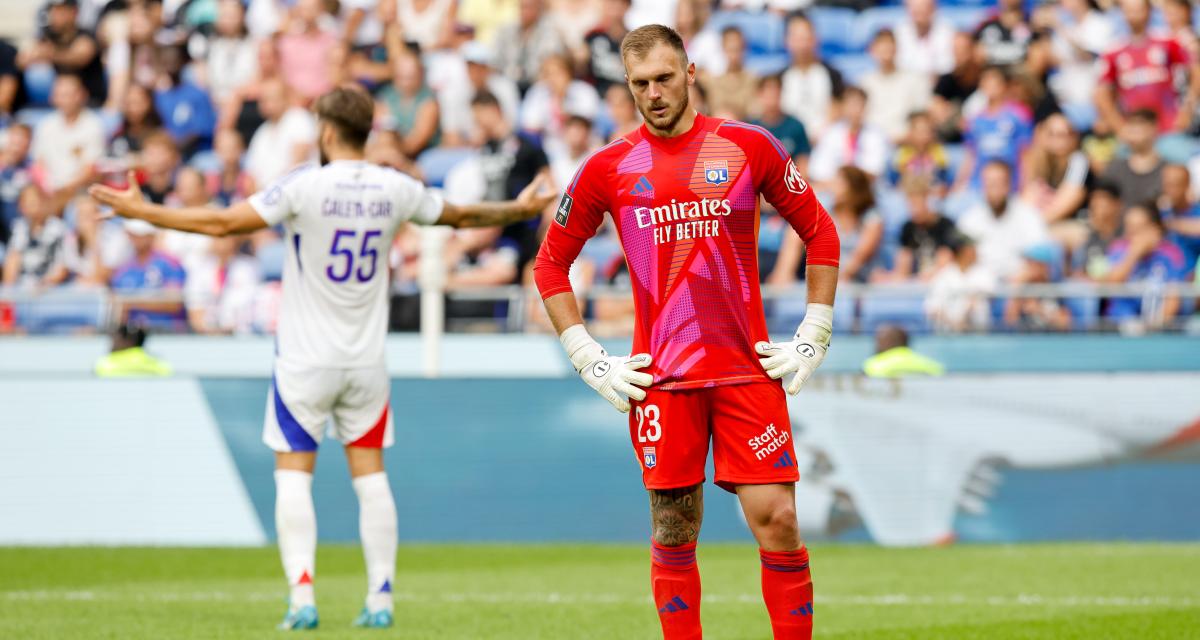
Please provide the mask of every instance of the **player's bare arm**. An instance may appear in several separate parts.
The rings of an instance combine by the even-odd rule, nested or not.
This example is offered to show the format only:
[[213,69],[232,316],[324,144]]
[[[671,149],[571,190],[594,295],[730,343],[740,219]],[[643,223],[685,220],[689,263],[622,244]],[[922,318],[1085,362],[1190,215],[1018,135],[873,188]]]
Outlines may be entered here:
[[471,227],[502,226],[530,219],[538,215],[552,203],[556,195],[551,189],[548,175],[543,172],[521,191],[515,200],[500,202],[485,202],[469,205],[454,205],[446,202],[437,224],[460,228]]
[[128,186],[124,189],[116,189],[103,185],[93,185],[89,190],[89,195],[100,204],[110,207],[115,215],[127,218],[140,219],[159,227],[219,237],[247,233],[267,227],[267,224],[248,202],[244,201],[225,208],[199,207],[171,208],[145,200],[136,180],[134,172],[130,171],[127,178]]

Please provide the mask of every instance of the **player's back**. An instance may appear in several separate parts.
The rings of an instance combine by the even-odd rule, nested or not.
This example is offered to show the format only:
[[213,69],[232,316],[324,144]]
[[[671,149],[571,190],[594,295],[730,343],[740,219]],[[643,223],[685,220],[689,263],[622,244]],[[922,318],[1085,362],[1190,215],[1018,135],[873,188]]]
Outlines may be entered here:
[[304,166],[293,171],[266,191],[253,197],[250,201],[269,223],[283,223],[287,252],[283,271],[282,300],[277,330],[277,358],[293,363],[326,368],[347,368],[371,366],[382,362],[387,327],[389,284],[388,254],[395,234],[403,222],[410,219],[429,224],[435,222],[441,211],[440,199],[427,192],[419,182],[392,169],[360,161],[335,161],[323,166]]

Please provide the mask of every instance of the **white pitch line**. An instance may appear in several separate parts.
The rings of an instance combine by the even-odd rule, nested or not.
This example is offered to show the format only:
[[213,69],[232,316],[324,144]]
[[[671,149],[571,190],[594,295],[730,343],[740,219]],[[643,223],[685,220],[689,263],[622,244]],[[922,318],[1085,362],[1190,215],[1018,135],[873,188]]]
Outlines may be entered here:
[[[1069,595],[1046,596],[1035,594],[981,596],[898,594],[864,595],[842,594],[817,595],[816,602],[823,605],[889,607],[893,606],[1048,607],[1163,607],[1186,608],[1200,607],[1200,598],[1157,596],[1103,596]],[[281,592],[261,592],[235,593],[219,591],[173,592],[133,592],[78,590],[23,590],[0,592],[0,596],[9,601],[129,601],[166,603],[171,602],[272,602],[282,600]],[[484,592],[431,594],[423,592],[396,592],[393,597],[400,602],[426,603],[525,604],[577,604],[598,605],[649,604],[650,597],[632,597],[614,594],[512,593],[490,593]],[[761,604],[761,594],[711,594],[703,596],[703,602],[711,604]]]

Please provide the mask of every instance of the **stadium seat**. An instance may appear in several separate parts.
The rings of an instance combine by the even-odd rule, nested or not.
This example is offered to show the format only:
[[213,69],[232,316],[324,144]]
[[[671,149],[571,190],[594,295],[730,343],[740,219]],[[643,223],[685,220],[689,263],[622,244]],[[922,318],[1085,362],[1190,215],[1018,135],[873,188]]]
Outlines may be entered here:
[[1072,326],[1074,330],[1081,331],[1091,330],[1097,326],[1100,315],[1100,299],[1092,297],[1083,297],[1079,298],[1067,298],[1062,301],[1072,316]]
[[884,28],[892,28],[907,15],[907,11],[904,7],[896,6],[881,6],[868,9],[860,13],[854,23],[853,46],[856,50],[865,51],[871,40],[877,32]]
[[873,58],[866,54],[852,54],[839,55],[829,60],[830,64],[842,74],[845,84],[857,84],[864,75],[875,69],[876,64]]
[[790,56],[786,53],[776,53],[772,54],[760,54],[748,56],[745,62],[746,69],[759,77],[763,77],[777,74],[782,72],[790,65]]
[[924,310],[924,298],[920,296],[867,296],[860,301],[860,332],[871,334],[882,324],[892,324],[899,325],[910,333],[927,333],[930,328]]
[[15,304],[15,322],[28,333],[43,334],[75,334],[82,328],[98,328],[102,326],[106,307],[106,300],[104,291],[60,288],[48,290],[40,294],[20,299]]
[[953,177],[956,176],[964,158],[966,151],[965,147],[961,144],[947,144],[942,146],[947,156],[949,174]]
[[[767,314],[768,331],[774,334],[791,334],[803,319],[807,306],[807,301],[804,297],[796,296],[787,296],[767,301]],[[842,295],[835,298],[833,317],[834,333],[845,334],[853,333],[856,322],[856,313],[857,299],[851,296]]]
[[1074,129],[1079,132],[1089,131],[1097,118],[1097,111],[1095,105],[1089,101],[1084,103],[1065,103],[1061,105],[1062,111],[1064,115],[1069,121]]
[[990,15],[991,11],[988,7],[981,4],[970,6],[946,6],[939,9],[938,15],[952,25],[956,31],[962,31],[973,32]]
[[439,148],[427,149],[418,156],[417,163],[423,173],[427,184],[434,187],[443,187],[446,176],[454,166],[475,154],[475,150],[458,148]]
[[783,19],[775,13],[767,12],[719,11],[712,15],[706,28],[710,28],[719,33],[728,26],[738,27],[746,40],[749,55],[785,53],[785,27]]
[[827,59],[840,54],[858,52],[854,35],[854,27],[857,14],[849,8],[837,7],[815,7],[807,12],[819,40],[822,58]]

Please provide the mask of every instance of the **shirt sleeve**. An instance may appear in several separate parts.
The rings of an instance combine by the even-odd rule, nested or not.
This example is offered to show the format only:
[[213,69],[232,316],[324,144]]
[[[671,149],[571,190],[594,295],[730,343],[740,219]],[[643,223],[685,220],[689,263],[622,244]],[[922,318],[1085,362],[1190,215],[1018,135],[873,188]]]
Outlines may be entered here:
[[608,208],[608,199],[603,189],[608,182],[606,162],[593,156],[584,162],[563,194],[536,259],[534,270],[535,281],[543,300],[558,294],[572,291],[569,276],[570,267],[578,256],[585,242],[595,234]]
[[1109,52],[1101,56],[1099,62],[1099,67],[1100,71],[1099,78],[1099,82],[1105,85],[1114,85],[1117,79],[1113,53]]
[[748,159],[758,180],[758,189],[766,199],[796,231],[805,243],[808,265],[839,266],[840,242],[833,222],[781,144],[772,134],[759,127],[753,127],[753,131],[748,133],[746,148]]
[[313,165],[304,165],[279,178],[270,186],[264,190],[252,195],[248,200],[257,213],[271,226],[279,224],[294,216],[296,210],[295,203],[299,202],[299,193],[305,181],[296,178],[312,170]]
[[442,195],[427,187],[417,180],[398,171],[394,173],[399,181],[399,198],[398,209],[402,214],[402,218],[424,226],[435,225],[441,217],[444,206],[444,200]]

